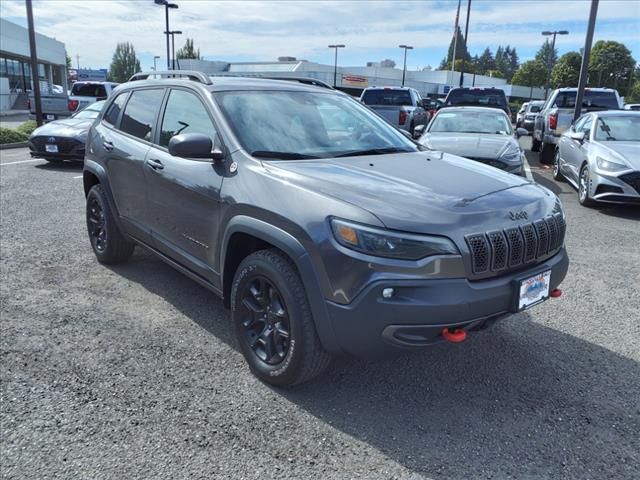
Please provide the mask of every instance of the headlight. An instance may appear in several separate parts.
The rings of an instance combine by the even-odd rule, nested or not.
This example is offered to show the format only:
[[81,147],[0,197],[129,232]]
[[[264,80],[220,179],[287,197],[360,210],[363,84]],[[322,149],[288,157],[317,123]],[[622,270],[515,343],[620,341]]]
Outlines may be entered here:
[[444,237],[436,236],[427,236],[404,233],[391,232],[386,230],[353,223],[337,219],[331,219],[331,225],[335,238],[342,246],[356,251],[375,256],[411,260],[415,260],[434,255],[455,255],[460,253],[452,241]]
[[596,158],[596,162],[598,169],[611,172],[615,172],[625,170],[630,168],[630,167],[622,163],[615,162],[611,160],[607,160],[603,158],[598,156]]
[[510,162],[515,162],[521,160],[521,151],[520,149],[511,147],[506,150],[499,158],[501,161]]

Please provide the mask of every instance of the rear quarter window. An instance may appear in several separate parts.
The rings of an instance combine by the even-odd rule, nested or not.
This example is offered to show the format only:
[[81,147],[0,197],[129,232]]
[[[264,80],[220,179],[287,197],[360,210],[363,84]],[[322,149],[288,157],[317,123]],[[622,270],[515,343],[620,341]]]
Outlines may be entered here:
[[117,122],[125,103],[127,94],[123,93],[117,96],[108,108],[103,118],[104,121],[110,125],[117,126]]
[[132,93],[126,105],[120,124],[120,129],[124,132],[146,141],[151,141],[151,136],[154,122],[158,112],[164,96],[164,89],[150,89],[146,90],[137,90]]

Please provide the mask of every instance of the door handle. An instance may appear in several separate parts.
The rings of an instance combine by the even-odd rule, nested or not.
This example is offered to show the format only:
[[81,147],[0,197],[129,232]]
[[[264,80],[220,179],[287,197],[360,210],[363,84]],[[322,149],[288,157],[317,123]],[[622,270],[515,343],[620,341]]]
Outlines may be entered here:
[[111,152],[114,148],[114,146],[112,142],[108,141],[104,141],[103,143],[103,147],[106,151]]
[[164,167],[163,163],[160,160],[156,159],[147,159],[146,164],[155,170],[162,170]]

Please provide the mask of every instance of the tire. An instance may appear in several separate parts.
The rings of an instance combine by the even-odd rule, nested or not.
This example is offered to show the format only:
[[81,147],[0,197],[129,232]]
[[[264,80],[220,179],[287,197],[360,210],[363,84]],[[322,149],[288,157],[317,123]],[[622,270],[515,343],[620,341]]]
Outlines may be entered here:
[[578,197],[579,203],[583,206],[587,207],[591,207],[595,206],[597,202],[590,198],[588,185],[589,183],[589,172],[588,165],[585,164],[580,171],[580,175],[578,185]]
[[553,162],[555,147],[555,145],[551,144],[542,143],[541,146],[539,156],[540,163],[545,164],[550,164]]
[[532,142],[531,151],[534,152],[539,152],[540,150],[541,142],[537,140],[536,141],[535,134],[532,134]]
[[559,159],[560,161],[559,148],[556,148],[554,157],[553,168],[553,179],[559,182],[563,182],[565,179],[563,175],[560,170]]
[[266,383],[278,386],[289,386],[306,382],[323,372],[331,361],[331,357],[323,348],[317,335],[313,318],[303,284],[291,260],[278,250],[261,250],[250,255],[241,262],[234,276],[231,294],[231,313],[238,345],[253,374]]
[[124,262],[132,255],[134,248],[134,244],[127,239],[120,231],[110,207],[103,189],[100,184],[96,184],[90,190],[87,196],[86,205],[86,217],[88,234],[92,248],[99,262],[105,264],[116,264]]

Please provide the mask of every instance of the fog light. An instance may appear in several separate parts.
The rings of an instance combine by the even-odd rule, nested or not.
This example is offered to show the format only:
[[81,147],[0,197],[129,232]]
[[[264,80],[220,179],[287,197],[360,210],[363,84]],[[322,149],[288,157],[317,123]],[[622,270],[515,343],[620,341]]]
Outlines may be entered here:
[[385,288],[382,290],[382,294],[383,298],[389,298],[393,297],[395,293],[395,289],[393,288]]

